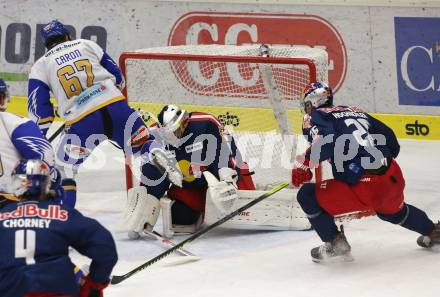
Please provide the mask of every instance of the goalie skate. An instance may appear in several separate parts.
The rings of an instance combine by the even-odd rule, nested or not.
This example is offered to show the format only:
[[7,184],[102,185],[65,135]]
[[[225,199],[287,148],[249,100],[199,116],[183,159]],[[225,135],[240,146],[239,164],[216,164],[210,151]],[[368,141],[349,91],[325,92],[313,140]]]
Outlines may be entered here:
[[345,236],[343,227],[341,224],[341,231],[338,232],[334,240],[330,242],[326,242],[322,245],[311,250],[312,261],[318,263],[325,263],[348,262],[354,260],[351,254],[351,247],[348,242]]

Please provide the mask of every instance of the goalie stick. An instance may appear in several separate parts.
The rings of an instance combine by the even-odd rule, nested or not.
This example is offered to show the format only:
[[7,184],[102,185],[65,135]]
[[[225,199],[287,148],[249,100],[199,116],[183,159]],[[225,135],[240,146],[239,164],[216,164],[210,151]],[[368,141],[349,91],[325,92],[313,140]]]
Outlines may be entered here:
[[[174,251],[182,256],[170,257],[169,257],[164,260],[166,265],[179,265],[183,264],[197,261],[201,259],[201,257],[197,256],[192,253],[181,247],[182,248],[176,249],[178,250]],[[160,243],[169,248],[175,246],[176,244],[170,240],[166,238],[165,238],[159,233],[155,231],[149,232],[151,231],[145,231],[144,229],[143,233],[148,236],[160,241]]]
[[[164,237],[159,233],[155,231],[147,231],[145,230],[142,232],[150,237],[155,239],[159,241],[163,244],[169,247],[175,247],[176,245],[177,244],[168,239]],[[185,249],[184,249],[181,247],[176,250],[176,252],[184,256],[188,256],[197,257],[196,255]]]
[[186,244],[196,239],[207,232],[229,220],[240,213],[258,203],[289,185],[289,182],[283,182],[272,189],[266,192],[257,198],[248,203],[236,210],[227,215],[221,219],[210,225],[196,232],[186,239],[181,242],[177,244],[173,247],[162,253],[150,260],[123,275],[115,275],[111,277],[111,284],[118,284],[155,263],[164,258],[168,256],[178,249],[182,247]]

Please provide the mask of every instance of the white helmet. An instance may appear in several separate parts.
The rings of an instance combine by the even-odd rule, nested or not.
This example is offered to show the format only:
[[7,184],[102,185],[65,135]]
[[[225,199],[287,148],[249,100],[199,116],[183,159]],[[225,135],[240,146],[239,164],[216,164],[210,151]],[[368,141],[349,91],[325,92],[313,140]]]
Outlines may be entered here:
[[175,138],[180,138],[182,135],[186,126],[186,122],[189,116],[189,115],[184,109],[180,109],[177,105],[165,105],[161,111],[158,116],[159,126],[159,130],[162,136],[171,144],[176,145],[178,140]]
[[158,117],[159,122],[162,127],[167,127],[167,129],[173,132],[180,128],[182,124],[188,115],[188,113],[184,110],[179,108],[178,106],[170,104],[163,107],[163,108],[159,114]]
[[331,88],[327,84],[319,82],[314,82],[306,85],[300,100],[301,110],[306,113],[312,112],[310,111],[319,107],[328,105],[330,107],[333,103],[333,93]]

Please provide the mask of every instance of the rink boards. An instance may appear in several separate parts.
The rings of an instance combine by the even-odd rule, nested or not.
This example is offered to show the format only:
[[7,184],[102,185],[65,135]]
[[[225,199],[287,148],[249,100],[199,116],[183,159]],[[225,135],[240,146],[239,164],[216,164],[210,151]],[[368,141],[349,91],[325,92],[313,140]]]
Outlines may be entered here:
[[[271,109],[263,108],[234,107],[222,106],[205,106],[183,105],[181,106],[189,111],[197,111],[210,113],[218,117],[222,123],[235,131],[256,131],[260,132],[279,131]],[[398,138],[428,140],[440,140],[440,116],[420,115],[390,114],[372,114],[392,128],[396,134]],[[18,97],[12,96],[11,101],[8,107],[8,111],[23,116],[27,116],[27,102],[25,97]],[[290,109],[287,113],[292,126],[295,133],[299,133],[301,125],[301,114],[298,109]],[[164,104],[142,103],[133,103],[132,106],[137,109],[147,110],[153,114],[157,114]],[[147,123],[149,124],[153,123],[153,118]],[[253,121],[245,120],[249,119],[250,114]]]

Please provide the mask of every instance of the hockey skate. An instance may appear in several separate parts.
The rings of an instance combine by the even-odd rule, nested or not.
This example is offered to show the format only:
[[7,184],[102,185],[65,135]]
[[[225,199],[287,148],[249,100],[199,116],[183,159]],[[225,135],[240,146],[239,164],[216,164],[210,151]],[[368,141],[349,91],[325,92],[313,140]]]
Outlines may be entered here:
[[440,252],[440,220],[435,226],[435,227],[431,234],[427,236],[419,236],[417,240],[417,244],[422,247],[432,249]]
[[311,250],[312,261],[317,263],[321,263],[348,262],[354,260],[351,254],[351,247],[348,242],[345,236],[343,226],[341,225],[340,229],[334,239],[330,242],[326,242],[322,245]]

